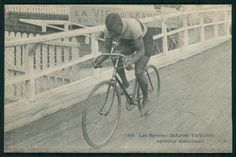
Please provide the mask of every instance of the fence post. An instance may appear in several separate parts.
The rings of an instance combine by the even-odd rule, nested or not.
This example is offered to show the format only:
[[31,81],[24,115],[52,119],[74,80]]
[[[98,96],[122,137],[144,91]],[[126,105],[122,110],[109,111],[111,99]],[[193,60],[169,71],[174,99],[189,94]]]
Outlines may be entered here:
[[[96,57],[99,53],[99,46],[97,38],[96,40],[96,36],[97,35],[93,34],[91,36],[91,49],[92,55],[93,53]],[[93,69],[94,71],[94,77],[97,78],[100,76],[100,69],[99,68],[95,70],[96,69]]]
[[200,34],[201,42],[204,42],[205,40],[205,33],[204,20],[204,15],[202,12],[200,15]]
[[33,75],[33,69],[34,71],[33,64],[33,55],[38,47],[39,45],[40,44],[36,44],[32,46],[27,45],[26,47],[25,45],[26,50],[25,53],[26,51],[25,58],[25,67],[26,75],[29,75],[30,77],[30,79],[26,81],[26,91],[27,97],[31,102],[35,101],[35,96],[36,92],[35,85],[35,79]]
[[167,33],[166,18],[165,18],[163,19],[162,20],[162,30],[163,38],[162,42],[163,52],[164,53],[168,51],[168,46]]
[[69,29],[69,24],[67,23],[63,25],[65,26],[64,27],[65,31],[68,31]]
[[47,31],[47,27],[46,24],[43,24],[42,27],[42,32],[46,32]]
[[[214,36],[216,38],[218,37],[218,30],[217,27],[219,27],[217,26],[217,16],[215,16],[213,17],[213,23],[215,24],[213,25],[214,26]],[[215,12],[216,13],[216,12]],[[214,15],[214,14],[213,15]]]
[[184,47],[187,47],[188,45],[188,26],[187,15],[185,15],[183,16],[183,20],[184,34],[184,42],[183,40],[184,44]]
[[228,36],[230,35],[230,26],[229,28],[230,25],[228,20],[228,18],[229,20],[227,11],[228,10],[224,11],[224,15],[225,27],[225,35]]

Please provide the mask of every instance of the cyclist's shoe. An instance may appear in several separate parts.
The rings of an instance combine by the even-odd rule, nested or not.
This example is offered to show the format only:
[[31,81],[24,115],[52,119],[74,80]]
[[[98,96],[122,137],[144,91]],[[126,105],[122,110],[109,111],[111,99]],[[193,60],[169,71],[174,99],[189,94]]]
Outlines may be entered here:
[[149,109],[150,110],[151,105],[149,100],[147,99],[148,100],[144,101],[140,110],[141,117],[142,116],[147,116],[148,114]]

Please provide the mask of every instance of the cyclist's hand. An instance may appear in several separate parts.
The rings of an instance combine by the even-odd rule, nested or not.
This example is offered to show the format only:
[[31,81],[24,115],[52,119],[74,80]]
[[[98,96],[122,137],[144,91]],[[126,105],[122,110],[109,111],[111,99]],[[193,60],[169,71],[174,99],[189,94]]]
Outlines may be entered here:
[[102,63],[100,59],[99,58],[95,58],[97,59],[93,60],[92,64],[95,69],[97,68],[101,68],[102,67]]
[[125,66],[126,70],[131,71],[129,70],[133,70],[133,67],[131,62],[130,61],[129,59],[128,61],[127,61]]

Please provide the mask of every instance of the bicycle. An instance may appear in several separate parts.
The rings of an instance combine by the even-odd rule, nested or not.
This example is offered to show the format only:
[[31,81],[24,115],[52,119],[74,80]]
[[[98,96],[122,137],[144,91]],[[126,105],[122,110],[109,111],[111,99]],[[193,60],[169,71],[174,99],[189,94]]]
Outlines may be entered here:
[[[136,105],[140,111],[141,106],[142,94],[139,86],[137,81],[135,80],[134,86],[132,94],[128,94],[127,90],[123,87],[119,76],[116,72],[118,68],[124,68],[122,67],[118,67],[119,60],[122,60],[124,64],[126,62],[126,58],[123,54],[109,53],[104,53],[96,58],[107,56],[116,62],[113,67],[112,79],[100,82],[93,88],[88,97],[85,104],[83,109],[82,120],[82,129],[83,135],[87,143],[91,146],[95,148],[99,148],[108,143],[112,136],[116,128],[120,118],[121,106],[120,89],[122,90],[125,96],[126,100],[126,110],[131,111]],[[147,112],[146,116],[154,112],[157,105],[157,101],[159,97],[160,89],[160,80],[158,71],[154,65],[148,65],[145,74],[148,79],[148,90],[149,96],[152,100],[151,104],[151,109]],[[92,131],[89,127],[93,127]],[[95,127],[92,126],[95,125]]]

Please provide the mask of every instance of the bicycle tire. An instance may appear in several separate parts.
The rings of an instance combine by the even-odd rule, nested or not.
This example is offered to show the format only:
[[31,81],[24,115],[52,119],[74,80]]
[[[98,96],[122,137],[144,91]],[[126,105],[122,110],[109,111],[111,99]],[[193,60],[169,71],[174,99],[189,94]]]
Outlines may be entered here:
[[[82,120],[82,129],[83,135],[87,143],[91,146],[95,148],[97,148],[101,147],[107,143],[108,143],[114,133],[120,118],[121,108],[121,103],[120,96],[118,90],[115,86],[114,82],[112,81],[103,81],[95,86],[90,93],[87,99],[83,109]],[[105,116],[115,115],[115,117],[112,128],[111,129],[108,134],[104,133],[109,129],[104,129],[104,127],[110,126],[106,124],[107,125],[102,126],[102,130],[100,134],[97,135],[100,136],[105,136],[104,139],[99,142],[92,138],[90,134],[89,133],[88,127],[89,125],[93,125],[93,123],[88,121],[92,120],[95,115],[99,115],[99,116],[104,118]],[[94,100],[96,105],[95,107],[100,104],[99,100],[101,100],[105,101],[102,106],[102,108],[98,107],[98,111],[96,111],[93,115],[92,113],[88,113],[89,107],[93,104]],[[103,92],[105,89],[101,90],[102,92],[96,95],[96,92],[104,86],[108,86],[108,87],[107,91],[105,91],[106,95],[105,100],[101,97],[105,94]],[[110,112],[107,115],[101,115],[100,113],[103,109],[107,111],[107,108]],[[111,94],[112,92],[112,96],[110,101],[108,102],[107,98],[108,99],[107,95]],[[116,110],[116,114],[111,113],[112,109],[112,108]],[[91,111],[96,109],[92,108],[91,106]],[[117,98],[116,101],[117,101],[115,105],[115,98]],[[102,122],[99,119],[98,123]],[[97,126],[95,126],[95,129],[97,129]],[[96,118],[93,119],[97,120]]]

